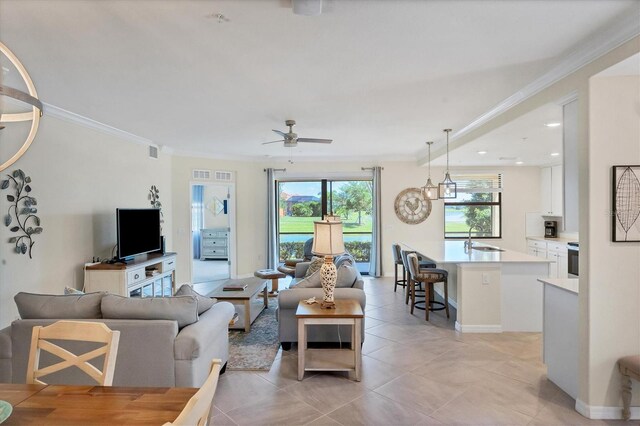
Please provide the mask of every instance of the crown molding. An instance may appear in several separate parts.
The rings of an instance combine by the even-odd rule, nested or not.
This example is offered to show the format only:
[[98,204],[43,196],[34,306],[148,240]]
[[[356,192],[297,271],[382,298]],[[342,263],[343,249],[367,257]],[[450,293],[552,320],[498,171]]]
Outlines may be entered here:
[[161,148],[156,144],[150,140],[111,126],[81,115],[69,111],[51,104],[43,103],[44,109],[43,114],[68,122],[92,129],[102,133],[117,137],[126,141],[144,145],[147,146],[151,145]]

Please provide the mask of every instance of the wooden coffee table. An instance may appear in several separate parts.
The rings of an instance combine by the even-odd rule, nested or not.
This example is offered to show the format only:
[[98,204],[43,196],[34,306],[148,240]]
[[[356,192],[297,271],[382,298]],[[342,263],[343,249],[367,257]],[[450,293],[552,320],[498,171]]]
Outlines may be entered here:
[[[344,300],[335,300],[336,309],[322,309],[318,303],[310,305],[303,301],[299,302],[296,314],[298,325],[298,380],[302,380],[306,371],[354,371],[356,381],[360,381],[361,369],[361,329],[364,316],[361,306],[357,300],[346,299]],[[307,349],[306,325],[352,325],[351,349]]]
[[[236,329],[244,329],[245,332],[249,332],[252,323],[263,310],[268,307],[268,297],[267,280],[256,278],[247,278],[245,279],[232,279],[220,284],[213,285],[208,293],[204,293],[208,297],[230,302],[238,307],[243,307],[243,314],[238,313],[241,319],[229,328]],[[231,283],[236,284],[240,283],[247,284],[247,288],[242,291],[224,291],[222,287]],[[262,292],[261,296],[258,295]]]

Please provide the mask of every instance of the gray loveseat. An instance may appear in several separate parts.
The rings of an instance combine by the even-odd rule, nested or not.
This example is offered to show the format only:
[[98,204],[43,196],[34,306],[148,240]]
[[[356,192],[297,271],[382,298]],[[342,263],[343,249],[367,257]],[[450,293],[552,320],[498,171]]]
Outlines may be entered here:
[[[235,311],[233,305],[227,302],[218,302],[199,316],[197,321],[179,328],[178,321],[165,319],[125,319],[89,318],[72,314],[63,318],[51,319],[22,319],[14,321],[10,326],[0,331],[0,381],[16,383],[24,383],[26,379],[26,369],[28,361],[32,328],[37,325],[45,326],[53,323],[60,319],[73,319],[104,322],[110,329],[120,331],[120,339],[113,382],[113,386],[190,387],[198,387],[203,384],[209,372],[211,360],[218,357],[226,364],[228,357],[228,324]],[[75,369],[70,368],[46,377],[46,383],[85,384],[94,384],[87,376]],[[81,347],[77,343],[71,344],[67,343],[69,349],[77,350]],[[44,354],[41,360],[41,365],[45,365],[49,362]],[[84,346],[82,351],[87,351],[90,346]],[[59,297],[76,297],[74,296],[55,296]]]
[[[297,320],[295,315],[299,301],[311,298],[315,296],[317,301],[322,301],[323,293],[322,288],[289,288],[280,291],[278,297],[278,306],[277,315],[279,331],[279,339],[284,350],[289,350],[292,343],[297,342],[298,337],[297,330]],[[307,342],[328,342],[332,343],[339,342],[351,342],[350,326],[323,326],[307,326]],[[366,296],[364,290],[364,280],[358,271],[355,280],[351,288],[335,288],[334,299],[353,299],[358,300],[364,313],[366,302]],[[292,282],[294,285],[302,280],[310,264],[309,262],[301,262],[296,265],[295,277]],[[364,334],[365,320],[362,320],[362,341],[364,341],[365,333]]]

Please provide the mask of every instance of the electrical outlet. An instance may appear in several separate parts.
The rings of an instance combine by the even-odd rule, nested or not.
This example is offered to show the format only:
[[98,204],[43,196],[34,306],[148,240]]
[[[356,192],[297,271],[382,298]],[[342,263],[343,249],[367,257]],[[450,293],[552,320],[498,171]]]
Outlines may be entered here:
[[489,285],[490,283],[490,277],[488,273],[483,273],[482,276],[482,284],[485,285]]

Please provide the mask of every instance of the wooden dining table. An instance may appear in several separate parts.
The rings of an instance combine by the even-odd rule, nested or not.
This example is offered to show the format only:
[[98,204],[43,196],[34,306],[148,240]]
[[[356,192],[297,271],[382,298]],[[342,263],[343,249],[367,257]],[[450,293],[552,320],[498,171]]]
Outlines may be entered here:
[[13,412],[1,425],[11,425],[157,425],[174,421],[191,397],[197,392],[197,388],[112,387],[92,386],[50,385],[0,384],[0,399],[9,402],[13,407]]

